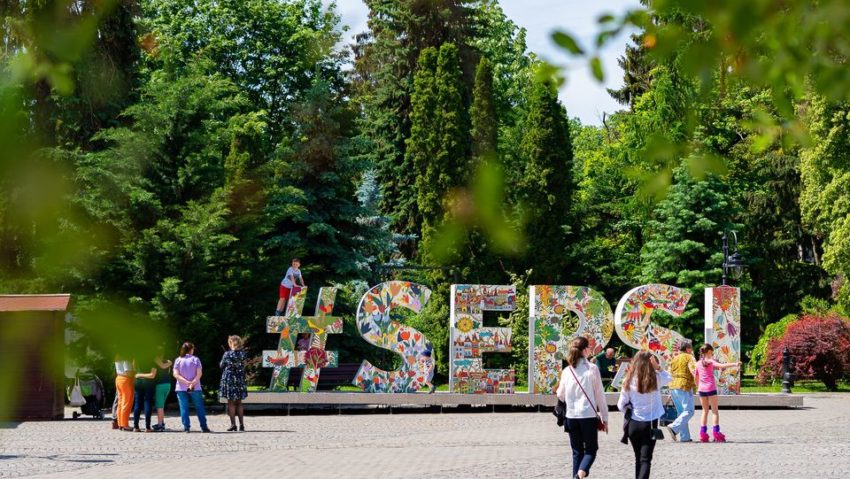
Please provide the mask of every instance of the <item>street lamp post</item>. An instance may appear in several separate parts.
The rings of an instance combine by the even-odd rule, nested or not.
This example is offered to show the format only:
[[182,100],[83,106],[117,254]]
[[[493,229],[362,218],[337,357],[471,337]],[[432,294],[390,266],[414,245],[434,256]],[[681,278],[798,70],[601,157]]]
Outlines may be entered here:
[[737,236],[735,231],[731,231],[733,240],[734,240],[733,247],[734,250],[730,256],[729,251],[729,239],[727,234],[724,230],[723,237],[723,260],[722,285],[727,285],[727,279],[730,275],[734,279],[738,279],[742,275],[744,265],[742,257],[738,252],[738,245]]

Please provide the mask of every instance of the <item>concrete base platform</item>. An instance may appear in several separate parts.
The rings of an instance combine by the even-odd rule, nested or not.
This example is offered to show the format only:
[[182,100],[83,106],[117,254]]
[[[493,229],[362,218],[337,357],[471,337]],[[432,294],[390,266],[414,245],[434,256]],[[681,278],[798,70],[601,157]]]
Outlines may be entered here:
[[[407,407],[412,406],[435,407],[482,406],[553,407],[557,403],[554,395],[518,393],[514,394],[465,394],[438,392],[433,394],[421,393],[388,394],[345,392],[322,392],[308,393],[286,392],[249,392],[245,404],[277,405],[291,407],[314,405],[329,405],[338,406],[371,405],[391,407]],[[744,394],[735,396],[719,396],[718,404],[722,408],[790,408],[803,406],[803,396],[796,394]],[[615,407],[620,393],[606,393],[608,407]],[[695,404],[699,407],[699,399],[695,397]]]

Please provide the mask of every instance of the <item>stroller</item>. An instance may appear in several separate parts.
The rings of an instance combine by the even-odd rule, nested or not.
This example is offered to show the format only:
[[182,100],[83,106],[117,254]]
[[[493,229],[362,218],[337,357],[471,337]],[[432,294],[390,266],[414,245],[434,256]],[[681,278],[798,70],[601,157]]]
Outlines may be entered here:
[[[103,415],[102,411],[105,401],[105,392],[103,384],[100,378],[94,374],[86,373],[78,373],[76,378],[79,382],[81,391],[86,403],[80,407],[81,412],[73,411],[73,418],[76,419],[83,415],[87,415],[92,416],[96,419],[103,419]],[[73,384],[67,388],[67,394],[70,399]]]

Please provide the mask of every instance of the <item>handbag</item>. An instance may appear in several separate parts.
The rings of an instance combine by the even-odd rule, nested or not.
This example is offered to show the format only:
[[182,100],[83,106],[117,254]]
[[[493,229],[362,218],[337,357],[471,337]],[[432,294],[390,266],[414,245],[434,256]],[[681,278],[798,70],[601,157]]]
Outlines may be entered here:
[[678,412],[675,406],[672,402],[672,397],[669,402],[663,405],[664,411],[664,415],[660,418],[659,422],[661,426],[665,426],[670,424],[675,421],[678,417]]
[[597,418],[597,430],[601,431],[606,430],[606,425],[602,418],[598,408],[589,397],[578,379],[573,367],[569,365],[569,368],[577,384],[588,401],[595,410]]
[[80,407],[86,405],[86,400],[83,395],[81,389],[79,381],[79,377],[76,377],[74,385],[69,396],[69,405],[72,407]]
[[651,424],[651,436],[653,440],[661,440],[665,439],[664,435],[662,430],[658,428],[658,420],[654,420]]

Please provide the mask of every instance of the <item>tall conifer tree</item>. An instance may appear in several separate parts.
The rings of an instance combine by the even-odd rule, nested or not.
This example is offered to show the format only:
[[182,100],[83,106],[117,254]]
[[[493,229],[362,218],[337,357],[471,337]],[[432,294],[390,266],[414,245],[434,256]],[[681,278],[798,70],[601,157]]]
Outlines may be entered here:
[[498,119],[494,99],[492,66],[489,60],[482,57],[477,67],[473,89],[472,104],[470,110],[472,149],[473,161],[477,163],[486,158],[487,155],[493,155],[497,152],[498,134]]
[[446,197],[452,189],[465,184],[469,168],[469,124],[467,112],[463,100],[464,89],[457,46],[445,43],[438,52],[434,49],[425,49],[420,57],[420,68],[416,75],[412,97],[411,136],[407,143],[407,155],[415,170],[416,180],[416,204],[421,225],[422,237],[419,249],[424,262],[433,262],[433,242],[436,231],[445,218],[445,205]]
[[537,80],[533,82],[528,95],[528,112],[524,124],[525,132],[520,148],[524,162],[516,186],[515,199],[528,222],[526,229],[529,240],[527,258],[535,267],[535,281],[552,281],[554,285],[564,273],[566,264],[564,250],[567,245],[567,232],[570,226],[570,211],[574,187],[572,178],[573,156],[568,121],[565,109],[558,100],[556,88],[551,83]]

